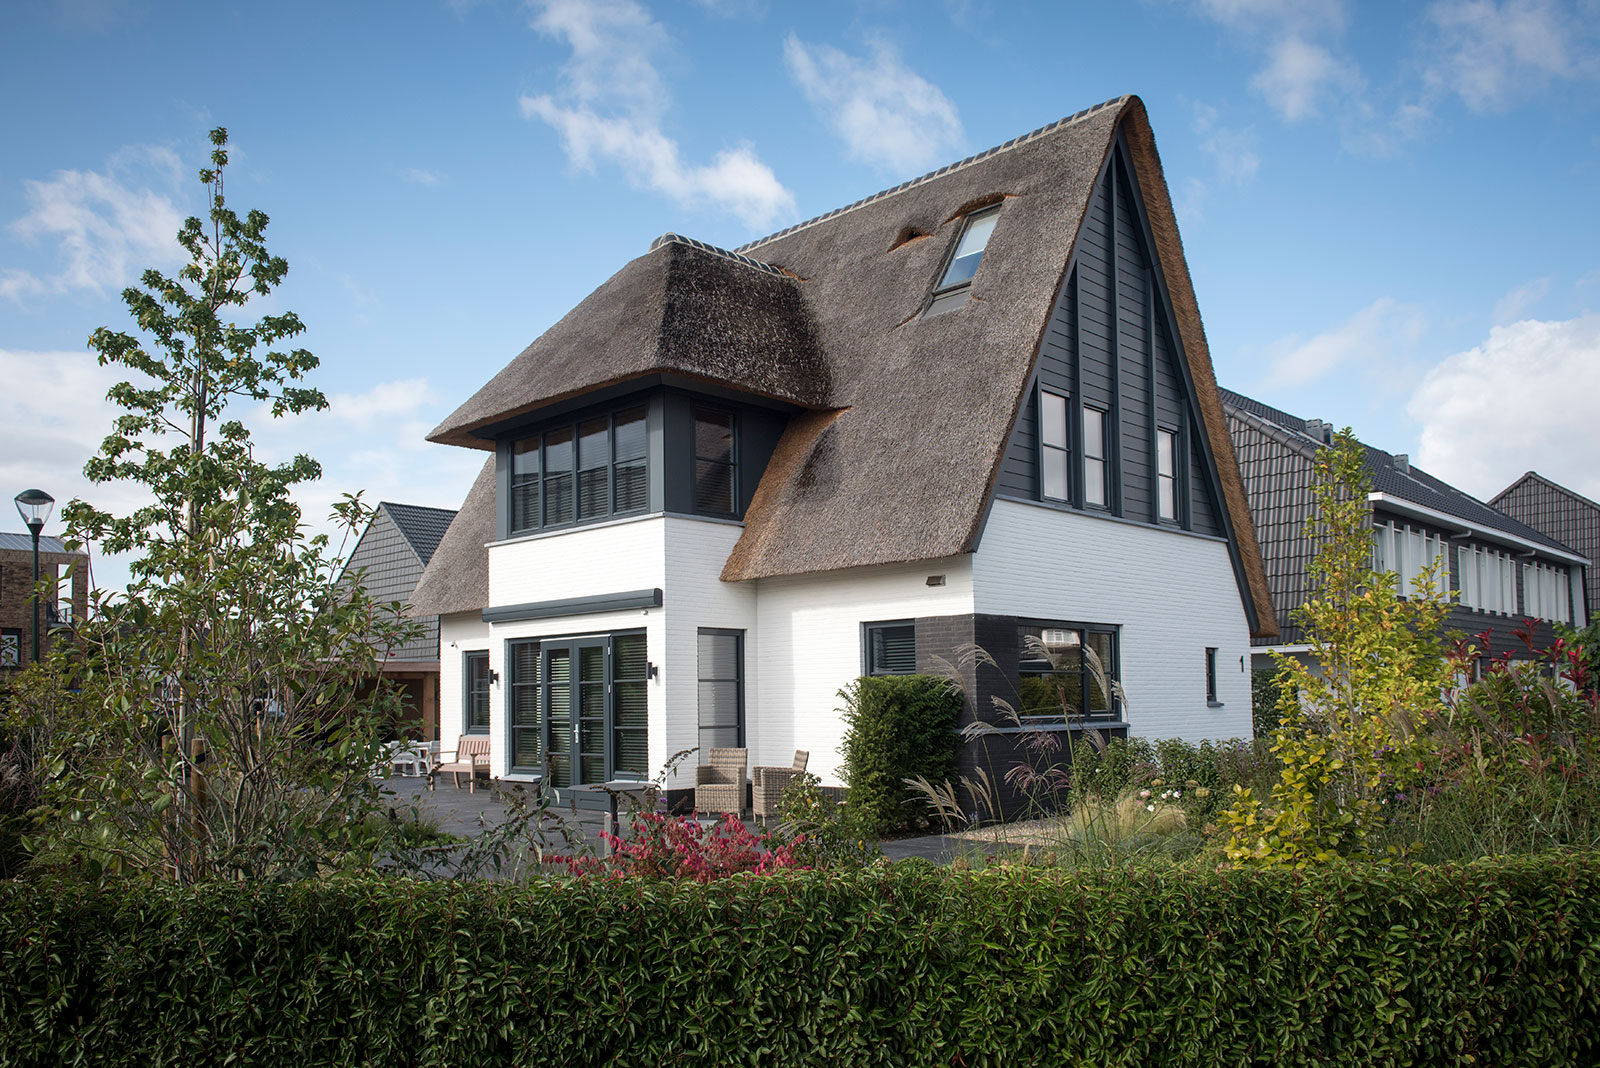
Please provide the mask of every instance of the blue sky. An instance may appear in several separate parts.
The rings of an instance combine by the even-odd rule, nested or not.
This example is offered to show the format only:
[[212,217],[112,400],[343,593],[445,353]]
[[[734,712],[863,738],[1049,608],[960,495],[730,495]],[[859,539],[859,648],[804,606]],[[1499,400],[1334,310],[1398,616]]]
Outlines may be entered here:
[[797,5],[755,0],[206,4],[73,0],[9,4],[0,18],[0,87],[7,100],[0,168],[0,376],[0,467],[6,484],[125,506],[124,491],[90,487],[78,472],[112,417],[98,398],[112,379],[84,353],[94,327],[128,325],[118,294],[145,266],[173,266],[178,221],[198,209],[207,130],[225,124],[234,138],[229,202],[271,214],[270,245],[292,268],[269,308],[300,313],[332,411],[256,432],[269,454],[308,448],[327,470],[304,500],[317,518],[340,491],[454,508],[482,457],[421,440],[433,425],[574,304],[667,230],[732,247],[1126,92],[1141,95],[1150,112],[1221,383],[1302,415],[1330,419],[1484,497],[1530,468],[1600,498],[1600,314],[1600,0],[1442,0],[1422,4],[1290,3],[1285,0],[1155,0],[1115,5],[883,0]]

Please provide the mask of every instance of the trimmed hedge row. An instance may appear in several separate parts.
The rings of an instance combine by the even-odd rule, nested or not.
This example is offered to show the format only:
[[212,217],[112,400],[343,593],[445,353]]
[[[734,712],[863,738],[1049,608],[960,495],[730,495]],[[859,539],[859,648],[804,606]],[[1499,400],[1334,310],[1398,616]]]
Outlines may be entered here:
[[289,886],[67,890],[14,884],[0,887],[0,1052],[3,1064],[194,1065],[703,1065],[1546,1065],[1595,1063],[1600,940],[1600,858],[1544,857],[1444,869],[1069,875],[1031,868],[962,873],[909,864],[857,873],[740,877],[709,885],[585,881],[530,887],[363,882]]

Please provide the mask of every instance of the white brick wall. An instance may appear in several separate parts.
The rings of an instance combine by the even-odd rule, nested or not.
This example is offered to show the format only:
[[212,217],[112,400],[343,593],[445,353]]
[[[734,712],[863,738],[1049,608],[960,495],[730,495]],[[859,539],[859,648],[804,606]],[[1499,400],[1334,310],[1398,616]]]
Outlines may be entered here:
[[[1128,696],[1130,733],[1147,737],[1177,737],[1192,741],[1249,736],[1251,728],[1249,671],[1250,643],[1242,601],[1224,541],[1005,500],[995,502],[973,564],[977,612],[1091,623],[1120,624],[1121,679]],[[1205,692],[1204,649],[1217,647],[1219,708],[1208,708]]]
[[478,612],[440,616],[440,739],[442,748],[448,750],[455,745],[465,726],[463,706],[464,688],[463,670],[465,652],[491,649],[490,626],[483,622]]
[[[759,686],[748,690],[752,765],[788,765],[796,748],[810,750],[809,769],[830,784],[838,784],[839,744],[843,734],[837,691],[861,674],[861,624],[865,622],[971,613],[974,609],[972,559],[966,556],[942,560],[772,579],[757,580],[757,617],[761,648],[746,660],[755,664]],[[946,586],[929,587],[925,579],[938,573],[946,576]]]

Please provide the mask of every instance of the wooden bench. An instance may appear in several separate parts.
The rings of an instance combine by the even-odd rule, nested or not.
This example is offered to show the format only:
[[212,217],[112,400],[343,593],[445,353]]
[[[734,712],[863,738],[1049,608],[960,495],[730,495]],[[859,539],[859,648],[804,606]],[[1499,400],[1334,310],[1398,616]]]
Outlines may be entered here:
[[[432,769],[429,776],[429,789],[433,789],[439,772],[450,772],[455,785],[459,789],[459,775],[466,772],[469,777],[469,793],[474,792],[477,773],[480,769],[488,776],[490,763],[490,739],[484,735],[461,735],[458,740],[457,749],[452,753],[445,751],[440,754],[440,760]],[[444,759],[447,753],[451,754],[451,759]]]

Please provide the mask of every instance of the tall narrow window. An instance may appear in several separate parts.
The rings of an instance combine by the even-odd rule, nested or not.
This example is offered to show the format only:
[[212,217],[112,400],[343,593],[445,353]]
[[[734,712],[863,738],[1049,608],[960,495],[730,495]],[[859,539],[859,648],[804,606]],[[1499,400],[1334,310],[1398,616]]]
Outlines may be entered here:
[[694,406],[695,470],[694,499],[696,511],[717,514],[734,514],[736,510],[736,476],[737,458],[735,449],[734,418],[732,412],[706,407]]
[[1209,705],[1218,705],[1217,668],[1217,648],[1207,647],[1205,653],[1206,698]]
[[607,515],[610,511],[610,420],[607,415],[583,421],[578,428],[578,469],[577,519],[588,520]]
[[1158,519],[1174,521],[1178,520],[1177,441],[1177,432],[1167,429],[1159,429],[1156,436],[1157,450],[1157,495]]
[[1040,493],[1043,499],[1066,501],[1070,499],[1069,464],[1070,456],[1067,397],[1048,391],[1041,391],[1039,395]]
[[716,747],[740,747],[744,745],[743,672],[743,631],[701,628],[698,632],[698,687],[699,761],[705,764],[709,749]]
[[912,674],[916,672],[916,648],[914,623],[909,621],[864,624],[864,671],[868,675]]
[[571,427],[548,431],[544,436],[544,525],[551,526],[572,522],[574,513],[573,473],[574,459],[574,435]]
[[530,530],[540,526],[540,469],[541,436],[535,435],[513,443],[511,450],[510,525],[512,531]]
[[645,634],[618,635],[614,643],[612,679],[613,699],[612,725],[613,737],[613,773],[619,777],[646,777],[648,772],[647,733],[647,679],[648,669]]
[[487,651],[472,651],[464,655],[465,714],[463,727],[464,733],[482,734],[489,732],[490,699],[489,655]]
[[647,453],[646,407],[640,406],[620,411],[615,417],[614,440],[615,459],[614,478],[614,510],[619,513],[644,509],[647,505],[646,457]]
[[542,708],[540,698],[540,644],[535,641],[515,641],[507,645],[507,707],[509,724],[510,766],[517,770],[535,772],[542,770],[544,753]]
[[998,219],[998,207],[968,217],[949,266],[938,288],[942,290],[969,283],[976,273],[984,251]]
[[1084,455],[1084,500],[1086,505],[1106,508],[1108,500],[1106,453],[1106,413],[1101,409],[1086,406],[1083,411]]

